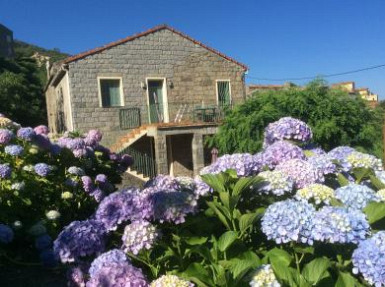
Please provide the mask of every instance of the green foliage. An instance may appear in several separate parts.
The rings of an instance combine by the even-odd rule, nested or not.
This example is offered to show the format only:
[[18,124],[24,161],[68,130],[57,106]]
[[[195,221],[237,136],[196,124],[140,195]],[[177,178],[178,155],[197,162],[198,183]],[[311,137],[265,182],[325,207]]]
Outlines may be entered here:
[[305,88],[293,87],[286,90],[261,92],[254,93],[251,98],[228,113],[218,133],[212,138],[207,141],[210,146],[216,146],[222,153],[249,152],[253,153],[258,151],[262,148],[264,128],[270,123],[275,121],[282,117],[289,116],[305,121],[312,129],[314,136],[313,141],[326,150],[329,150],[340,145],[348,145],[382,158],[382,134],[383,112],[382,108],[372,109],[367,106],[362,99],[350,96],[343,91],[328,88],[323,81],[318,80],[310,83]]

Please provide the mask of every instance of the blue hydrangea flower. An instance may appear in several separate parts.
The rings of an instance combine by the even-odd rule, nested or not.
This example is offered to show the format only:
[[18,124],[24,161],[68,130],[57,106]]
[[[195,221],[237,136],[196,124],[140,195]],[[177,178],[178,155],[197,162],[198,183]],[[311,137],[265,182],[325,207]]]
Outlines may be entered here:
[[252,287],[279,287],[281,286],[276,277],[270,265],[269,264],[267,265],[262,265],[255,271],[251,281],[250,281],[249,285]]
[[9,145],[5,147],[4,151],[5,153],[10,155],[13,156],[19,156],[23,153],[24,149],[24,148],[19,145]]
[[192,287],[196,286],[194,284],[175,275],[164,275],[150,283],[150,287],[169,287],[173,286],[178,287]]
[[41,235],[35,238],[35,247],[39,250],[43,250],[51,247],[52,245],[52,238],[47,234],[43,234],[45,235]]
[[0,164],[0,178],[1,178],[5,179],[10,177],[12,172],[12,170],[10,166],[8,165],[10,164]]
[[95,219],[99,221],[104,224],[105,228],[109,231],[117,229],[118,225],[126,221],[131,220],[140,216],[140,210],[136,201],[136,193],[122,192],[114,192],[103,199],[100,203],[95,213]]
[[385,171],[377,171],[379,170],[375,171],[375,174],[378,179],[384,184],[385,184]]
[[95,220],[86,220],[84,221],[75,221],[65,227],[54,242],[54,252],[63,263],[68,262],[74,262],[78,260],[82,257],[98,254],[104,251],[106,230],[103,223]]
[[75,138],[67,140],[66,145],[66,147],[72,150],[85,149],[86,146],[84,140],[81,138]]
[[277,166],[276,170],[282,172],[293,180],[294,180],[294,184],[296,188],[300,189],[305,187],[310,184],[317,183],[322,183],[325,179],[322,173],[313,165],[310,162],[298,159],[293,159],[282,163]]
[[275,122],[271,123],[266,127],[264,135],[264,147],[268,146],[279,140],[290,140],[302,142],[308,142],[312,137],[312,132],[309,126],[304,122],[294,118],[288,117],[284,117],[279,120]]
[[370,238],[366,240],[360,242],[358,248],[354,251],[352,255],[353,269],[353,273],[356,274],[361,273],[366,281],[371,285],[380,287],[385,285],[385,231],[380,231],[374,235]]
[[140,287],[148,287],[148,283],[141,269],[137,268],[130,264],[126,263],[112,263],[107,266],[104,266],[98,270],[98,272],[94,274],[86,284],[86,287],[114,286],[119,287],[131,286]]
[[182,188],[180,184],[177,180],[177,179],[171,176],[167,175],[157,175],[157,176],[151,179],[144,184],[144,189],[149,188],[159,190],[176,191],[180,191]]
[[50,140],[47,135],[41,134],[37,134],[34,138],[34,143],[40,148],[44,150],[50,151],[52,144]]
[[271,193],[275,195],[280,196],[291,192],[293,188],[293,182],[290,178],[280,171],[275,170],[273,171],[265,171],[258,174],[258,176],[263,178],[264,180],[260,183],[253,187],[258,193],[262,193],[267,194]]
[[341,187],[335,190],[335,197],[343,203],[346,207],[354,209],[358,209],[362,210],[368,203],[374,201],[379,202],[380,199],[374,190],[366,186],[350,183],[349,185]]
[[39,163],[35,165],[34,168],[35,173],[39,175],[40,176],[44,177],[51,173],[53,169],[52,166],[48,165],[45,163]]
[[7,129],[0,129],[0,144],[5,145],[9,143],[12,139],[13,138],[13,134],[12,131],[11,131]]
[[122,239],[123,244],[122,249],[126,252],[130,252],[136,255],[143,249],[151,249],[155,242],[159,238],[159,233],[154,225],[148,222],[143,220],[135,221],[125,227],[124,232]]
[[8,226],[4,224],[0,224],[0,243],[7,244],[13,241],[14,235],[14,233],[12,229]]
[[273,203],[267,209],[262,219],[262,230],[269,240],[274,240],[278,244],[286,243],[292,241],[312,244],[311,232],[313,228],[312,218],[314,217],[315,211],[314,206],[304,201],[298,201],[291,199]]
[[355,149],[352,148],[347,146],[341,146],[337,147],[328,152],[328,154],[327,154],[331,160],[337,161],[340,167],[343,171],[348,171],[351,169],[351,165],[347,160],[348,155],[349,155],[353,152],[355,152]]
[[17,137],[20,139],[27,141],[32,141],[36,135],[35,131],[30,127],[26,127],[24,128],[20,128],[17,132]]
[[88,176],[82,176],[81,178],[85,192],[90,193],[94,189],[94,185],[92,179]]
[[195,186],[195,190],[194,192],[197,198],[202,197],[200,196],[205,196],[209,194],[213,191],[211,187],[204,182],[201,177],[201,176],[198,175],[194,177]]
[[102,268],[111,265],[111,263],[129,263],[130,261],[122,250],[117,249],[113,249],[100,255],[91,263],[91,267],[89,269],[89,273],[91,277],[95,276],[96,273]]
[[68,168],[68,173],[72,174],[73,175],[80,176],[84,176],[85,174],[84,170],[81,168],[74,166],[72,166]]
[[291,159],[300,159],[305,160],[305,156],[301,148],[286,141],[277,141],[272,144],[266,147],[263,153],[264,160],[271,169],[281,163]]
[[361,211],[355,210],[351,210],[341,207],[336,207],[326,206],[317,211],[313,219],[314,225],[312,235],[315,240],[323,242],[338,243],[357,243],[366,238],[370,231],[370,226],[365,215]]

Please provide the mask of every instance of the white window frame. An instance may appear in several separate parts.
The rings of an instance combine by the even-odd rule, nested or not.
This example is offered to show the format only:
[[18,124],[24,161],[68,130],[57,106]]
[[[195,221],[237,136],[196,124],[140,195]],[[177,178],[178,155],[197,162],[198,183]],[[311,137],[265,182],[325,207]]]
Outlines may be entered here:
[[[121,107],[125,106],[124,100],[123,87],[123,82],[122,77],[114,76],[98,76],[97,78],[98,84],[98,88],[99,106],[105,108],[110,108]],[[120,84],[120,101],[121,105],[117,106],[103,106],[102,100],[101,85],[101,80],[119,80]]]
[[[149,99],[150,98],[148,86],[148,81],[155,80],[163,80],[163,85],[162,89],[163,97],[163,109],[164,123],[168,123],[169,121],[169,111],[168,106],[167,87],[167,78],[163,77],[146,77],[146,82],[147,92],[146,90],[147,98],[147,104],[148,112],[150,108]],[[150,115],[149,113],[148,117],[149,123],[150,121]]]
[[218,82],[229,82],[230,101],[230,107],[232,104],[232,94],[231,83],[230,79],[216,79],[215,84],[216,88],[216,92],[217,106],[219,106],[219,95],[218,86]]

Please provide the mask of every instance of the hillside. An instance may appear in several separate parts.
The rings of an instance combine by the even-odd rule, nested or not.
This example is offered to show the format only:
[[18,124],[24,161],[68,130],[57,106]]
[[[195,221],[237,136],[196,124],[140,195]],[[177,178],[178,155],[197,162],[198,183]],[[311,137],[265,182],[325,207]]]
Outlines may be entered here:
[[46,69],[45,64],[48,59],[51,63],[62,60],[69,56],[69,54],[63,53],[57,48],[53,49],[47,49],[31,44],[18,40],[14,40],[14,49],[16,58],[32,58],[36,60],[38,71],[38,77],[41,81],[43,88],[45,85],[47,80],[46,73]]

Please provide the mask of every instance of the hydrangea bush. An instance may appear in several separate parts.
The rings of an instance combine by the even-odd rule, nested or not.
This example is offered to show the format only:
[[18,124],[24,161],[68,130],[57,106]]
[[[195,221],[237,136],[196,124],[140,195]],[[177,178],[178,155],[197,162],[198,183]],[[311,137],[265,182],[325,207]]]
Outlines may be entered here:
[[[0,119],[0,243],[0,257],[17,258],[24,261],[35,261],[39,256],[48,265],[53,265],[55,260],[52,250],[52,238],[56,238],[63,227],[75,220],[84,220],[94,213],[99,201],[115,190],[114,185],[120,182],[122,172],[126,170],[131,163],[129,155],[116,155],[100,144],[102,136],[98,130],[92,130],[85,134],[68,133],[56,140],[50,139],[48,127],[42,125],[34,128],[30,127],[22,127],[1,114]],[[29,247],[35,245],[35,249]]]
[[[267,126],[264,149],[257,154],[244,154],[224,155],[211,165],[202,169],[200,175],[193,179],[182,177],[176,178],[160,174],[145,184],[142,189],[128,188],[106,195],[88,218],[80,218],[66,226],[53,243],[53,254],[69,267],[69,282],[74,286],[223,286],[229,287],[264,286],[385,286],[385,239],[384,232],[385,227],[384,176],[381,161],[347,147],[340,147],[328,152],[316,148],[308,149],[312,136],[310,128],[303,122],[289,117]],[[104,189],[105,177],[89,178],[86,169],[83,165],[83,171],[73,168],[67,172],[76,183],[83,188],[86,195],[91,195],[95,188]],[[5,244],[12,240],[14,229],[0,225],[0,243]],[[79,141],[68,143],[69,139],[63,139],[61,144],[69,147],[76,157],[84,147]],[[33,227],[34,234],[44,235],[44,225]],[[45,247],[49,238],[41,238],[36,245]]]

